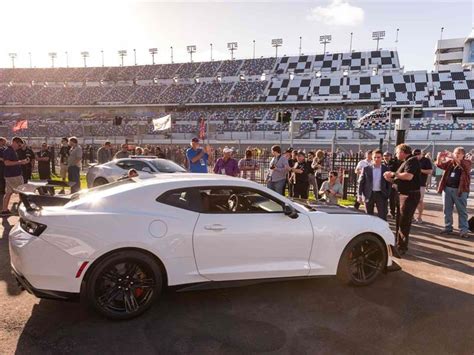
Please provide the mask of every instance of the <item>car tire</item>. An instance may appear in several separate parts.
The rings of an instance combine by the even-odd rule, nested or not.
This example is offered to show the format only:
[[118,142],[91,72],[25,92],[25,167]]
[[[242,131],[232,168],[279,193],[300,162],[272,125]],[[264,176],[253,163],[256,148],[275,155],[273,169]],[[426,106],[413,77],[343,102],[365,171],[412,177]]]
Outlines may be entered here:
[[163,275],[160,267],[154,259],[148,254],[132,250],[118,252],[108,256],[102,260],[92,270],[90,275],[86,281],[85,288],[86,298],[88,302],[94,309],[107,318],[115,320],[124,320],[133,318],[141,314],[151,307],[154,301],[158,298],[161,293],[163,281]]
[[99,177],[100,178],[96,178],[93,183],[93,187],[101,186],[107,184],[108,182],[105,178]]
[[387,249],[384,243],[378,238],[371,234],[362,234],[353,239],[345,248],[340,259],[337,272],[337,276],[343,283],[355,286],[367,286],[374,282],[385,269],[387,262]]

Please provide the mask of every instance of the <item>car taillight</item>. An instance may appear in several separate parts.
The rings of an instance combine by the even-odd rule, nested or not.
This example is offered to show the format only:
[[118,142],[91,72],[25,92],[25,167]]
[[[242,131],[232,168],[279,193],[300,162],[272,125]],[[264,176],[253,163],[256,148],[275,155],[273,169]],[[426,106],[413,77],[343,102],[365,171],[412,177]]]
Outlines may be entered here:
[[46,225],[40,223],[27,220],[23,218],[20,218],[20,227],[26,232],[32,235],[36,236],[40,236],[44,231],[47,227]]

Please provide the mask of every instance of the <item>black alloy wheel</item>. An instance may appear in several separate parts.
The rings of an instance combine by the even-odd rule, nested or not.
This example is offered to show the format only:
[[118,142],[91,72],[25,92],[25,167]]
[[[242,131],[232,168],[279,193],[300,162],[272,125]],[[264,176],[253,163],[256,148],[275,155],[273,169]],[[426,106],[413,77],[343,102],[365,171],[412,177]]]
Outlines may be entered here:
[[346,283],[356,286],[365,286],[371,284],[383,271],[386,265],[387,259],[387,249],[384,244],[376,237],[372,235],[361,235],[352,240],[345,249],[340,259],[337,276]]
[[98,312],[110,319],[129,319],[139,315],[148,309],[159,295],[162,287],[162,281],[161,270],[154,260],[149,255],[134,251],[124,251],[113,255],[103,260],[98,266],[94,268],[89,278],[86,282],[88,300]]
[[99,177],[100,178],[96,178],[93,183],[93,187],[101,186],[107,184],[108,184],[108,182],[105,178]]

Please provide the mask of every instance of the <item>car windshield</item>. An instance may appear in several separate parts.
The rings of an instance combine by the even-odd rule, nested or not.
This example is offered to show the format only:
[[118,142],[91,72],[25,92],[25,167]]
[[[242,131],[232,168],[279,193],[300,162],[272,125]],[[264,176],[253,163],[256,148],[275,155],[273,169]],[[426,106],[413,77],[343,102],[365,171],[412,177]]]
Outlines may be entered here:
[[154,160],[149,160],[148,162],[153,165],[156,170],[162,173],[170,173],[183,172],[187,172],[184,168],[177,164],[171,161],[164,159],[156,159]]
[[121,180],[92,188],[80,191],[75,193],[71,195],[70,200],[73,201],[89,196],[96,193],[114,188],[128,184],[132,183],[136,183],[132,178],[128,179]]

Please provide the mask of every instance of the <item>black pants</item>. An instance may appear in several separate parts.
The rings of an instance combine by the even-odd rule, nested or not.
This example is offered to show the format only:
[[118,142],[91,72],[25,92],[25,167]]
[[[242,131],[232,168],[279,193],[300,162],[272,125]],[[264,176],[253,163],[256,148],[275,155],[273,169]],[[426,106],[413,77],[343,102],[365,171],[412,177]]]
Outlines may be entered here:
[[389,202],[390,212],[393,217],[397,216],[396,215],[398,199],[398,193],[396,189],[392,187],[389,198]]
[[22,173],[23,179],[25,184],[28,183],[28,180],[31,180],[32,176],[32,170],[30,169],[22,169]]
[[400,205],[400,213],[398,217],[398,221],[399,229],[396,238],[397,247],[402,250],[407,250],[408,248],[409,236],[413,217],[421,197],[420,191],[414,191],[407,194],[408,195],[401,194],[399,195]]
[[387,209],[388,199],[379,191],[373,191],[370,198],[366,203],[366,208],[367,214],[374,215],[374,206],[378,207],[377,208],[377,215],[384,220],[386,220],[387,216]]
[[292,185],[293,187],[293,197],[295,198],[308,199],[308,195],[309,183],[299,183]]
[[[51,175],[49,171],[47,170],[38,169],[39,177],[40,180],[51,180]],[[46,187],[43,187],[38,190],[40,190],[42,194],[47,194],[54,195],[54,188],[50,186]]]

